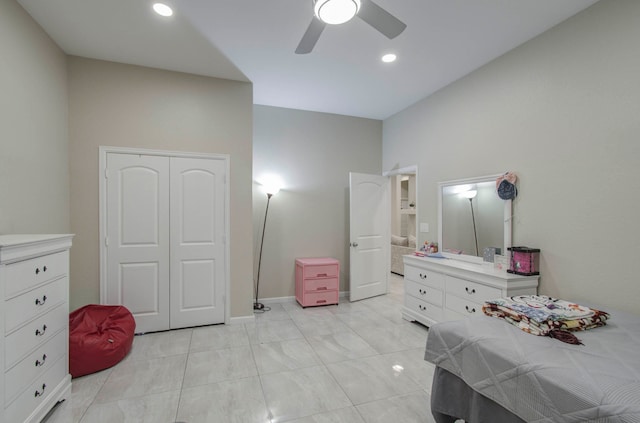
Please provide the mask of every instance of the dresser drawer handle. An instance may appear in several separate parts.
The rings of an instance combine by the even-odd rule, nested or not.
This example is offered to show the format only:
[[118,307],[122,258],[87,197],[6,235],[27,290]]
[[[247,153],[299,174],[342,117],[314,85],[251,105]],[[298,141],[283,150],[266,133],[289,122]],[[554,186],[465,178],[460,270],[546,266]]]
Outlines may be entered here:
[[320,273],[322,274],[317,274],[316,278],[317,277],[326,277],[329,275],[326,273]]
[[318,287],[317,289],[318,291],[322,290],[326,290],[329,288],[325,287]]
[[39,397],[43,395],[46,388],[46,384],[43,383],[41,391],[36,390],[34,396],[35,398]]
[[326,300],[317,300],[316,303],[318,304],[322,303],[326,303],[328,301]]
[[465,306],[466,311],[471,314],[476,312],[476,309],[475,308],[471,308],[470,310],[469,306]]
[[467,294],[471,295],[476,293],[476,290],[475,289],[471,289],[471,290],[467,287],[465,287],[465,292],[466,290]]
[[43,353],[42,360],[41,362],[38,358],[35,362],[35,367],[40,367],[44,365],[46,361],[48,355],[44,354]]
[[35,305],[39,306],[44,305],[47,299],[47,296],[45,295],[43,295],[42,299],[36,298],[35,301]]
[[421,289],[419,289],[419,293],[422,295],[425,295],[426,293],[426,291]]
[[35,336],[43,336],[45,334],[47,327],[48,326],[44,325],[43,324],[42,331],[40,329],[36,329],[35,334]]
[[422,280],[427,279],[427,274],[424,274],[420,273],[419,275]]
[[421,305],[419,305],[419,309],[423,311],[427,310],[426,309],[426,307]]

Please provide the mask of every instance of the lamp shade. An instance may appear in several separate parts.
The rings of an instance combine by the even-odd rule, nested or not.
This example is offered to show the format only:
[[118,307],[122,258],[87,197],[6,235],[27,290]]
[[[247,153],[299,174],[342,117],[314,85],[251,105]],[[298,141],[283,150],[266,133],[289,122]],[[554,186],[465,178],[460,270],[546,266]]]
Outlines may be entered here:
[[263,191],[270,196],[277,194],[279,192],[283,185],[282,179],[278,176],[273,174],[269,174],[264,176],[258,181],[262,187]]
[[360,0],[315,0],[314,11],[317,18],[328,24],[341,24],[350,20],[358,13],[361,4]]
[[462,192],[461,195],[466,198],[468,199],[472,199],[476,197],[477,195],[477,190],[467,190],[469,191]]

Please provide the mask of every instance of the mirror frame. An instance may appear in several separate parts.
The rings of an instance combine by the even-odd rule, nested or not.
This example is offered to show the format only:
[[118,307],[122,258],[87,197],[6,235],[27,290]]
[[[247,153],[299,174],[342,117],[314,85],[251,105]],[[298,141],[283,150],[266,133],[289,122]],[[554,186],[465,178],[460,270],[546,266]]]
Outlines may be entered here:
[[[443,195],[443,189],[446,187],[467,184],[473,184],[485,182],[495,182],[503,173],[491,175],[440,182],[438,184],[438,241],[439,251],[447,258],[455,259],[483,264],[483,257],[461,254],[444,253],[443,236],[443,222],[442,217]],[[504,200],[504,208],[503,217],[504,221],[503,238],[503,249],[502,254],[506,256],[507,248],[512,247],[512,200]]]

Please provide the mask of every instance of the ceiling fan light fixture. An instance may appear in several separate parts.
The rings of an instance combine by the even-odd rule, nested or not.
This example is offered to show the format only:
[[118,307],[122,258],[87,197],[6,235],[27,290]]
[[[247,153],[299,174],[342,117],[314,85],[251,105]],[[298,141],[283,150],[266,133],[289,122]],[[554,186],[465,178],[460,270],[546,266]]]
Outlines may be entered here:
[[361,4],[360,0],[315,0],[314,9],[315,16],[323,22],[335,25],[347,22],[353,18],[359,11]]

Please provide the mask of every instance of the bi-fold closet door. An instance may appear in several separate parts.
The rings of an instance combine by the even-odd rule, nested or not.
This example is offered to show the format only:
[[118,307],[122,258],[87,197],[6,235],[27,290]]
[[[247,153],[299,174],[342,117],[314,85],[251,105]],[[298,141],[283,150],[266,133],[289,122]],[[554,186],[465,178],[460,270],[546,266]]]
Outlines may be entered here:
[[136,321],[136,332],[148,332],[225,322],[225,236],[226,160],[218,159],[115,153],[106,154],[106,260],[106,304],[124,304],[133,314]]

